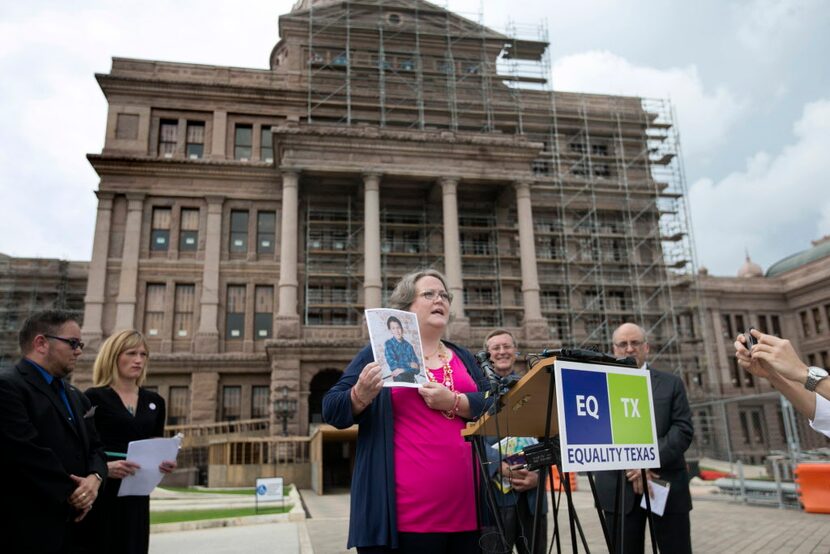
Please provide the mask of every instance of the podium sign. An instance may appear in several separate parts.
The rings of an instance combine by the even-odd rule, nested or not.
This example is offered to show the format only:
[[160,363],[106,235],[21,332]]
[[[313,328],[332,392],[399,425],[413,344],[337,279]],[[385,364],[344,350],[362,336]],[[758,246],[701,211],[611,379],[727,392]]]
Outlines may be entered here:
[[556,360],[554,368],[563,472],[652,468],[660,467],[659,453],[654,415],[650,373],[643,369]]

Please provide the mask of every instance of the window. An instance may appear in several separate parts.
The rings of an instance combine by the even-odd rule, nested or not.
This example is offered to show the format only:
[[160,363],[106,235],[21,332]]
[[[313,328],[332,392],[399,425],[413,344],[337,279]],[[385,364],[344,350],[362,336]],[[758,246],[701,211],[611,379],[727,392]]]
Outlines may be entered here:
[[541,304],[542,310],[555,310],[562,309],[562,300],[560,291],[556,290],[543,290],[541,293]]
[[[735,327],[737,332],[745,332],[746,328],[744,324],[744,320],[743,315],[739,314],[735,314]],[[733,340],[735,335],[730,335]]]
[[781,332],[780,319],[778,315],[773,315],[770,317],[771,321],[771,330],[772,334],[778,337],[781,337]]
[[763,424],[761,409],[753,409],[750,413],[751,417],[752,431],[752,439],[755,444],[765,444],[765,434]]
[[152,217],[151,242],[150,247],[150,251],[167,251],[169,247],[171,212],[171,208],[161,208],[157,207],[153,208]]
[[722,314],[722,334],[725,339],[734,340],[735,334],[734,335],[731,322],[731,318],[729,314]]
[[270,125],[266,125],[261,128],[260,156],[260,160],[269,162],[273,161],[272,135]]
[[231,210],[230,237],[230,251],[237,253],[245,253],[248,249],[248,211],[242,210]]
[[252,139],[253,133],[252,124],[245,125],[237,124],[235,128],[234,155],[234,159],[245,161],[251,159],[252,153]]
[[258,212],[257,217],[257,253],[274,253],[276,216],[276,212]]
[[729,361],[732,385],[735,387],[740,387],[741,381],[741,375],[742,371],[738,365],[737,360],[734,356],[730,356]]
[[256,419],[267,418],[269,415],[268,407],[270,402],[270,386],[252,386],[252,393],[251,418]]
[[807,311],[800,311],[799,314],[801,325],[802,330],[802,334],[805,338],[811,336],[811,332],[809,324],[808,314]]
[[748,420],[746,411],[740,411],[740,421],[742,436],[742,441],[745,445],[750,443],[750,433]]
[[189,388],[186,386],[172,386],[169,388],[167,412],[167,425],[182,425],[188,423],[189,406],[190,402]]
[[199,209],[187,208],[181,208],[181,214],[180,231],[179,250],[183,252],[196,251],[198,247]]
[[171,158],[174,154],[176,149],[178,124],[177,120],[171,120],[164,119],[160,120],[159,137],[158,154],[166,158]]
[[811,310],[813,318],[814,327],[817,334],[821,334],[824,332],[823,325],[819,308],[816,307]]
[[193,318],[195,299],[195,285],[191,284],[177,284],[175,289],[174,312],[174,339],[177,338],[181,339],[191,337],[193,330]]
[[201,159],[204,155],[205,123],[200,121],[187,121],[186,146],[186,154],[189,159]]
[[264,339],[271,338],[272,334],[273,312],[273,305],[274,291],[273,286],[255,286],[255,304],[254,327],[255,339]]
[[223,386],[222,390],[221,421],[235,421],[240,419],[241,413],[241,386]]
[[146,289],[145,315],[144,322],[144,332],[149,337],[158,337],[161,333],[165,309],[164,301],[165,293],[165,284],[149,284],[148,282]]
[[758,316],[758,330],[764,333],[769,333],[769,328],[766,315],[762,314]]
[[227,291],[226,335],[226,339],[233,340],[243,339],[244,335],[245,303],[246,289],[246,285],[229,285]]

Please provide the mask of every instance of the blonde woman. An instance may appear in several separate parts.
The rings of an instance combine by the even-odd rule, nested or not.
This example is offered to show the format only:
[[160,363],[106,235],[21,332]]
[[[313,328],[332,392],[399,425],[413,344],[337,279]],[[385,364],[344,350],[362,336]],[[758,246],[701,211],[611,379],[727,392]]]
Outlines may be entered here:
[[[98,498],[90,514],[92,539],[96,552],[147,553],[149,545],[149,496],[118,497],[121,479],[134,473],[139,465],[126,459],[127,444],[132,441],[162,436],[165,422],[165,404],[163,398],[156,393],[141,387],[146,377],[149,353],[143,335],[135,330],[126,330],[114,334],[103,343],[93,366],[93,381],[95,386],[84,392],[93,405],[95,423],[107,455],[108,477],[104,491]],[[170,473],[177,465],[172,461],[165,461],[157,468],[164,473]]]

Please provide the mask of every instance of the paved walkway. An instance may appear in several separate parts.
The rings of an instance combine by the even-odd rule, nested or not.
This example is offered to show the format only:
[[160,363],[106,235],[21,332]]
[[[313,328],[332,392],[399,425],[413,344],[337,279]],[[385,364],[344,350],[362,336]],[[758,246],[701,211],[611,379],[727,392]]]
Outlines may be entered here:
[[[722,496],[707,495],[703,490],[693,490],[694,508],[691,514],[693,548],[696,554],[715,553],[797,553],[830,554],[830,515],[804,513],[799,511],[747,505]],[[280,554],[355,554],[345,548],[348,529],[349,496],[347,491],[319,496],[308,490],[300,492],[311,517],[304,522],[286,522],[178,532],[151,534],[150,554],[224,554],[234,552],[250,552]],[[580,479],[580,490],[574,493],[574,505],[591,552],[606,553],[597,515],[585,482]],[[564,495],[560,517],[562,552],[572,552]],[[578,551],[585,552],[580,543]],[[548,524],[551,535],[553,525]]]
[[[691,515],[693,549],[696,554],[720,553],[799,553],[830,554],[830,514],[809,514],[794,510],[786,510],[770,507],[747,505],[722,496],[714,496],[701,489],[694,494],[694,508]],[[315,554],[338,554],[356,552],[345,548],[348,528],[349,494],[318,495],[304,489],[301,493],[311,516],[306,523]],[[591,552],[601,553],[607,551],[598,519],[586,481],[580,480],[581,489],[574,493],[574,504]],[[572,552],[568,523],[566,501],[563,494],[559,519],[562,530],[561,544],[562,552]],[[549,522],[549,535],[553,533],[553,525]],[[585,552],[580,543],[578,552]],[[650,552],[650,543],[645,551]]]

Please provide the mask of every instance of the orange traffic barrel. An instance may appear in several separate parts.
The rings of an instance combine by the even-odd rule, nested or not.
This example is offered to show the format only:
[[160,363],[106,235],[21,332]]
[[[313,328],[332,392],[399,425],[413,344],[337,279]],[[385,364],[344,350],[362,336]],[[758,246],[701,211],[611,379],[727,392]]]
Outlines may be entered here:
[[805,511],[812,513],[830,513],[830,463],[801,463],[796,466],[795,479],[799,496]]
[[[560,491],[564,490],[563,483],[562,484],[558,468],[554,466],[552,467],[553,481],[553,485],[556,491]],[[569,477],[571,491],[577,491],[577,475],[574,471],[567,474]],[[550,480],[550,476],[546,480],[546,488],[549,492],[552,488]]]

